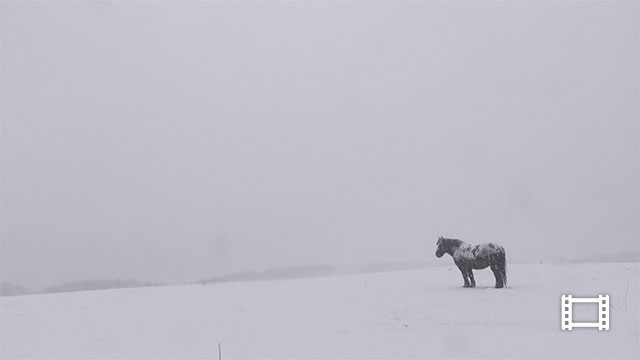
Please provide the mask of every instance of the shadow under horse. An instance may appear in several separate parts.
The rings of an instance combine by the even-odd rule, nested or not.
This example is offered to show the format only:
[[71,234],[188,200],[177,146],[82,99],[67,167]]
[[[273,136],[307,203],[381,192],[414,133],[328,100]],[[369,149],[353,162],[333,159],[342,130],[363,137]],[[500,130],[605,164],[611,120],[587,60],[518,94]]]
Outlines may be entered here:
[[501,288],[506,287],[507,283],[506,264],[506,253],[503,247],[499,245],[491,243],[487,243],[476,245],[469,244],[457,239],[444,238],[440,236],[437,242],[437,249],[435,254],[439,259],[446,253],[452,256],[454,262],[461,272],[464,280],[464,287],[475,287],[476,283],[473,274],[473,269],[478,270],[490,267],[495,277],[496,281],[495,288]]

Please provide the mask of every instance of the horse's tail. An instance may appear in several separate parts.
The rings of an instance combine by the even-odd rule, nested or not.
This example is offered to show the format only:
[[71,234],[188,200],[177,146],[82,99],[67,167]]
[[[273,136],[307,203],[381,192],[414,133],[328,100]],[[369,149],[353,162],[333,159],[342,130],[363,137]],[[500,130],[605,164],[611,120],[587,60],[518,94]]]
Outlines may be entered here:
[[507,286],[507,268],[506,251],[503,250],[502,257],[503,266],[502,273],[503,281],[505,289]]

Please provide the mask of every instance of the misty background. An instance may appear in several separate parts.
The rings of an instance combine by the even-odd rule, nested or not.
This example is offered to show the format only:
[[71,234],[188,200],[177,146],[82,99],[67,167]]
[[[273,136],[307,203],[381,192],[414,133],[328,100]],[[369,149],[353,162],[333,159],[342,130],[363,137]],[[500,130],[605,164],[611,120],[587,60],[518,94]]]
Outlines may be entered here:
[[639,141],[638,2],[255,2],[101,2],[4,2],[0,5],[1,77],[1,183],[0,270],[2,279],[38,288],[83,279],[133,279],[179,283],[236,272],[321,264],[416,263],[450,265],[451,259],[435,259],[435,243],[439,234],[473,243],[492,241],[504,245],[509,261],[534,262],[605,256],[612,258],[639,251]]

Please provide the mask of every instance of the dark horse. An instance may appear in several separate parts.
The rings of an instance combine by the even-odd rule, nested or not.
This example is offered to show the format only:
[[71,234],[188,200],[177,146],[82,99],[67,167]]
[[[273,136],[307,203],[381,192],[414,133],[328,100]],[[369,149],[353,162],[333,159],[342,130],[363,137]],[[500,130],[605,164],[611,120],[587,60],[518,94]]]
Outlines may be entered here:
[[473,269],[483,269],[489,266],[494,274],[496,281],[495,288],[502,288],[507,285],[506,262],[506,253],[503,247],[499,245],[491,243],[476,245],[469,244],[457,239],[452,239],[446,238],[439,236],[437,243],[436,257],[440,258],[446,253],[452,256],[454,262],[461,272],[464,280],[464,287],[475,287],[476,285],[473,273]]

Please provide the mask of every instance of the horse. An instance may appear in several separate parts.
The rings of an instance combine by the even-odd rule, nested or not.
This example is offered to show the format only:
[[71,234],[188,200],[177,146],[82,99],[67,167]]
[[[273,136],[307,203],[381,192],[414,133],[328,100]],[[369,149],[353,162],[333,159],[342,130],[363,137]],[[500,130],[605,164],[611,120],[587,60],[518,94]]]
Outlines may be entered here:
[[490,267],[496,279],[495,288],[502,288],[507,286],[506,261],[506,253],[503,247],[497,244],[487,243],[476,245],[472,245],[457,239],[443,238],[445,237],[439,236],[437,243],[436,257],[440,258],[446,253],[452,256],[454,262],[461,272],[464,282],[464,287],[475,287],[476,283],[473,274],[474,269],[478,270]]

